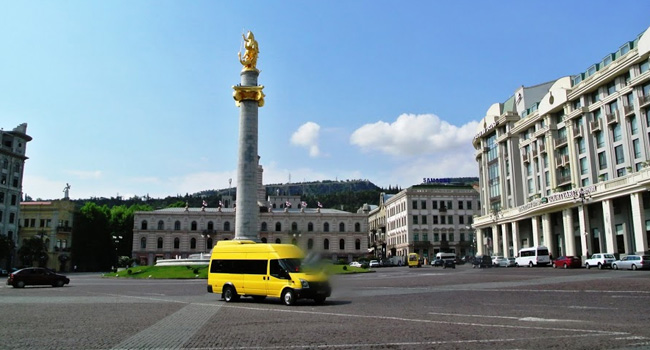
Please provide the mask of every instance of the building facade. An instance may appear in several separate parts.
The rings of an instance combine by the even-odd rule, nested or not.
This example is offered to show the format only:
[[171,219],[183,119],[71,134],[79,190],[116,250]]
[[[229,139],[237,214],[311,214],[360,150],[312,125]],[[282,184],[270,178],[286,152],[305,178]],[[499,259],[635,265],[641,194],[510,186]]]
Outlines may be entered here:
[[478,253],[514,257],[522,247],[543,245],[548,247],[553,257],[564,255],[585,256],[599,252],[626,254],[647,251],[650,232],[650,112],[650,28],[591,66],[584,72],[532,87],[521,87],[505,102],[492,105],[481,122],[473,141],[479,172],[482,208],[473,225],[477,230]]
[[[27,124],[22,124],[10,131],[0,130],[0,234],[15,242],[17,238],[19,227],[20,205],[19,205],[22,195],[23,173],[25,162],[28,158],[26,155],[26,144],[33,139],[27,135]],[[14,257],[15,251],[12,251],[6,261],[0,261],[0,266],[8,268],[14,264]]]
[[[422,257],[428,260],[435,256],[437,252],[450,252],[462,257],[474,254],[474,232],[471,227],[474,215],[479,214],[479,194],[472,185],[430,184],[423,184],[410,187],[388,198],[383,205],[386,217],[385,222],[385,238],[388,257],[400,257],[401,261],[411,252],[418,253]],[[381,233],[381,226],[377,226],[377,231]],[[383,235],[376,236],[381,240]],[[381,218],[377,222],[382,223]]]
[[[310,208],[298,196],[277,194],[270,196],[263,202],[259,200],[266,191],[258,191],[258,204],[260,209],[258,237],[260,242],[277,243],[291,243],[299,246],[307,253],[313,253],[336,261],[342,259],[350,261],[368,254],[368,212],[363,210],[353,213],[334,209]],[[133,244],[132,257],[142,265],[153,265],[157,259],[186,258],[190,255],[203,253],[209,254],[213,246],[220,240],[231,240],[235,238],[235,228],[236,208],[226,207],[223,203],[232,203],[232,199],[222,200],[222,206],[195,208],[169,208],[146,212],[136,212],[134,216]],[[258,186],[263,189],[262,182],[262,170],[260,166],[258,180]]]
[[[72,231],[75,208],[75,204],[68,199],[63,200],[24,202],[20,203],[21,212],[20,217],[20,229],[17,242],[19,248],[25,239],[29,239],[34,237],[38,237],[43,240],[48,254],[48,259],[46,267],[60,271],[65,271],[69,270],[68,263],[70,259],[70,249],[72,245]],[[30,265],[32,262],[20,262],[19,265]]]

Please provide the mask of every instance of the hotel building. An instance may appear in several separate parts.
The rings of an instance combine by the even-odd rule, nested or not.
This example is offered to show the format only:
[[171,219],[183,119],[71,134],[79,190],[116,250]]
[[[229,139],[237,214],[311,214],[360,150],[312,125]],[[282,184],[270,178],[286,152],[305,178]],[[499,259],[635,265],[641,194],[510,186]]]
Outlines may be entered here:
[[650,28],[605,56],[581,73],[531,87],[521,87],[505,102],[492,105],[481,122],[473,142],[480,180],[481,214],[474,219],[473,227],[477,230],[477,246],[479,254],[501,255],[513,258],[522,247],[543,245],[548,247],[553,257],[568,255],[583,257],[598,252],[625,254],[648,251],[650,227]]

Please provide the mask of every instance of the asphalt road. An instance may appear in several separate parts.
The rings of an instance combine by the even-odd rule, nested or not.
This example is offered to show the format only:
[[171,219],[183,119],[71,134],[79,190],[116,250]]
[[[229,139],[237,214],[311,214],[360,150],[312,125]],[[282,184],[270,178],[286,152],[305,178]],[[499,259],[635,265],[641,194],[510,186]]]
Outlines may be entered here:
[[380,349],[650,349],[650,271],[620,271],[591,269],[511,268],[474,269],[465,264],[455,269],[394,267],[376,269],[374,273],[339,276],[333,279],[334,293],[322,306],[306,300],[292,307],[283,306],[277,298],[255,303],[246,297],[235,303],[224,303],[217,294],[206,293],[206,280],[128,280],[102,277],[96,274],[70,274],[71,284],[62,288],[42,287],[13,288],[4,284],[0,286],[0,349]]

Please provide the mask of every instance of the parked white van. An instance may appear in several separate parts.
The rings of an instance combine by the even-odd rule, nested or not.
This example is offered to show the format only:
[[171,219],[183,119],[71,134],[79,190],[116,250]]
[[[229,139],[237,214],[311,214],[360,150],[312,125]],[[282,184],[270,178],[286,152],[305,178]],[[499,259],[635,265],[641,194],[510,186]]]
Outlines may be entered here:
[[535,247],[532,247],[520,249],[517,257],[515,260],[515,264],[517,267],[522,266],[526,266],[530,267],[537,266],[545,266],[550,264],[550,258],[548,248],[543,246],[539,246]]

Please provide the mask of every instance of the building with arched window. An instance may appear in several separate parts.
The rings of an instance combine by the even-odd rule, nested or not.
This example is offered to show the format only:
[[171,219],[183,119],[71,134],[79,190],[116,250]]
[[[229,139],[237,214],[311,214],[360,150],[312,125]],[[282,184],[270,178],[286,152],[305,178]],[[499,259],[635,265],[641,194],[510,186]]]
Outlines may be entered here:
[[[300,197],[275,194],[264,199],[258,219],[259,229],[258,236],[260,242],[291,243],[298,245],[307,253],[315,253],[333,260],[353,260],[368,255],[367,212],[360,211],[355,213],[334,209],[303,207]],[[168,208],[151,211],[135,213],[134,222],[133,256],[140,264],[151,265],[158,259],[186,258],[193,254],[208,253],[218,241],[234,239],[235,208],[229,207],[207,207],[201,208]]]
[[475,221],[479,253],[512,257],[522,248],[542,245],[547,246],[552,256],[569,255],[585,258],[592,253],[610,253],[621,255],[647,251],[650,238],[650,108],[650,28],[579,73],[530,87],[519,87],[505,102],[492,104],[481,121],[473,142],[480,177],[481,201],[484,205]]

